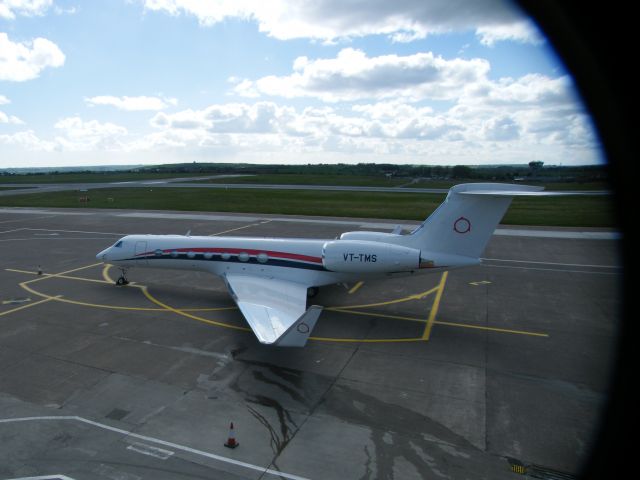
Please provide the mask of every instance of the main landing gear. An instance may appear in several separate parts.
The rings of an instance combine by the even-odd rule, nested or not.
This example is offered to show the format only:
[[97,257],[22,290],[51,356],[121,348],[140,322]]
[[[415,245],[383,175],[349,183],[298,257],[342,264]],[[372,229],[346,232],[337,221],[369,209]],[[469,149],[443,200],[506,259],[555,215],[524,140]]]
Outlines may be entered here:
[[126,278],[126,270],[122,268],[120,269],[121,273],[120,277],[115,282],[117,286],[123,286],[129,284],[129,282]]

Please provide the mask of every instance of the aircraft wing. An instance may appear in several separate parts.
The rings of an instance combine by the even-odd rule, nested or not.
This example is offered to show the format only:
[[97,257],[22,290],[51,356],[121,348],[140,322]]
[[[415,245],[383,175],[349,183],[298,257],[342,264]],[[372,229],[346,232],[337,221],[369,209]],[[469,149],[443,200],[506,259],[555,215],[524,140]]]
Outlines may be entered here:
[[257,277],[246,275],[231,274],[224,277],[230,293],[258,339],[261,343],[282,346],[304,346],[322,310],[320,306],[312,306],[306,310],[307,290],[308,286],[290,281]]

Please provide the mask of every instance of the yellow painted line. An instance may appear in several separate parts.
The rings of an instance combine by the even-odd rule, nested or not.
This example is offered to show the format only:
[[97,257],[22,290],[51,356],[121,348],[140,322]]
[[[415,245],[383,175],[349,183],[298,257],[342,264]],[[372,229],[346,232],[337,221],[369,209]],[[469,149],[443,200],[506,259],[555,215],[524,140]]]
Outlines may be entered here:
[[[109,272],[109,271],[113,265],[109,264],[105,264],[105,265],[102,271],[102,276],[104,279],[106,283],[115,284],[117,283],[110,277]],[[125,285],[118,285],[121,287],[126,286],[130,287],[134,287],[139,286],[134,282],[132,281]]]
[[424,341],[428,341],[430,336],[431,330],[437,313],[444,289],[448,275],[448,271],[444,271],[442,275],[440,283],[438,287],[436,287],[437,291],[425,329],[422,338]]
[[[504,333],[543,337],[549,337],[549,334],[519,330],[501,328],[459,323],[434,320],[433,324],[463,328],[466,328]],[[410,317],[391,315],[369,312],[363,312],[351,310],[346,310],[339,308],[330,308],[325,310],[348,314],[377,317],[401,320],[404,321],[411,321],[421,323],[426,323],[425,319]],[[421,336],[419,340],[423,340]]]
[[406,302],[413,300],[420,300],[433,293],[437,291],[441,287],[437,286],[427,291],[405,297],[398,299],[382,302],[367,304],[349,306],[329,307],[326,308],[339,308],[343,310],[352,309],[357,309],[366,308],[389,305]]
[[368,339],[346,338],[315,337],[309,337],[310,340],[319,341],[330,342],[353,343],[398,343],[417,342],[421,342],[424,340],[420,337],[412,338],[385,339]]
[[[158,300],[149,293],[146,287],[142,287],[142,291],[149,300],[165,309],[180,315],[208,324],[244,331],[251,331],[250,328],[238,326],[206,319],[190,314],[183,310],[176,309]],[[317,341],[351,343],[389,343],[412,342],[422,341],[422,337],[411,338],[389,339],[367,339],[345,338],[317,337],[309,337],[309,339]],[[348,314],[352,312],[344,312]]]
[[101,308],[119,310],[148,311],[161,311],[162,309],[143,307],[130,307],[111,305],[95,304],[48,295],[37,291],[26,285],[27,282],[23,282],[19,284],[22,288],[35,295],[51,300],[56,300],[60,302],[77,305],[97,308]]
[[348,294],[352,294],[359,290],[360,288],[364,283],[363,281],[360,281],[354,285],[348,292]]
[[60,296],[56,296],[56,297],[45,298],[45,299],[18,307],[13,309],[2,312],[0,312],[0,316],[4,316],[18,311],[38,305],[44,303],[54,300],[58,299]]
[[[549,337],[547,333],[542,333],[458,323],[435,320],[449,272],[443,272],[439,285],[427,291],[390,301],[361,305],[333,307],[326,307],[325,310],[348,314],[362,315],[417,322],[426,323],[425,331],[421,337],[388,339],[390,338],[372,339],[317,337],[308,337],[316,341],[351,343],[396,343],[425,341],[429,339],[431,329],[434,324],[463,328],[540,337]],[[66,275],[66,274],[101,265],[97,263],[54,274],[44,274],[35,279],[23,282],[19,284],[23,289],[44,299],[0,313],[2,316],[50,301],[55,301],[89,307],[119,310],[170,312],[207,324],[244,331],[252,331],[248,328],[204,318],[188,313],[193,312],[237,310],[237,306],[227,307],[195,308],[178,309],[165,304],[152,295],[144,285],[129,285],[141,290],[147,299],[160,308],[120,306],[90,303],[65,298],[61,295],[54,296],[39,292],[28,286],[28,284],[53,277],[100,283],[114,283],[108,273],[111,265],[105,264],[102,274],[104,280],[90,279]],[[414,300],[420,300],[435,292],[436,294],[429,317],[426,322],[422,319],[371,312],[361,312],[354,309],[389,305]],[[13,272],[37,275],[37,272],[15,269],[4,269]]]
[[458,323],[441,321],[433,321],[434,324],[457,327],[475,329],[489,331],[493,331],[501,333],[506,333],[523,335],[541,337],[549,337],[549,334],[526,331],[507,329],[500,328]]
[[228,307],[213,307],[191,308],[181,308],[177,310],[179,310],[185,312],[212,312],[230,310],[238,310],[238,306],[230,306]]
[[58,275],[53,275],[49,276],[49,278],[53,277],[58,278],[71,280],[89,282],[105,284],[106,283],[113,283],[111,282],[107,282],[103,280],[72,276],[57,274]]
[[[27,282],[23,282],[18,284],[24,289],[36,295],[49,299],[56,299],[61,302],[90,307],[123,310],[146,311],[165,311],[165,308],[131,307],[101,304],[91,303],[56,297],[39,292],[31,288],[26,286]],[[114,284],[114,282],[108,275],[108,271],[112,265],[107,264],[103,270],[103,277],[105,280],[94,279],[56,274],[42,274],[51,277],[90,282]],[[205,312],[210,311],[214,312],[228,310],[238,310],[235,305],[230,307],[210,307],[190,308],[180,309],[181,311],[190,312]],[[9,271],[34,275],[38,272],[14,269],[4,269]],[[128,286],[141,288],[144,286],[131,284]]]
[[57,277],[71,273],[86,269],[97,266],[102,264],[102,262],[84,266],[55,274],[49,274],[41,276],[37,278],[23,283],[27,284],[28,283],[32,283],[40,281],[51,278]]
[[[107,283],[107,282],[103,280],[72,276],[59,274],[44,274],[39,275],[40,276],[51,278],[60,278],[81,281],[100,283]],[[5,271],[9,271],[19,273],[29,274],[34,275],[38,275],[38,273],[39,272],[14,269],[7,268]],[[108,283],[112,283],[114,282],[109,281]]]
[[103,280],[79,277],[63,275],[55,275],[55,278],[59,278],[72,280],[88,282],[99,283],[103,284],[108,283],[113,283],[111,282],[107,282]]
[[203,323],[244,331],[251,331],[251,329],[249,328],[211,320],[196,316],[181,310],[172,307],[162,302],[149,293],[146,286],[142,286],[141,289],[144,294],[150,301],[166,310],[170,311],[174,313]]
[[341,313],[358,315],[369,316],[384,318],[394,319],[406,321],[410,321],[422,323],[426,323],[425,319],[401,316],[370,312],[363,312],[355,310],[339,308],[340,307],[332,307],[330,308],[326,308],[323,310],[336,312]]
[[110,278],[109,274],[109,271],[112,266],[113,265],[107,264],[105,264],[103,269],[102,272],[102,276],[105,281],[111,283],[116,283]]
[[[121,306],[115,305],[99,304],[79,301],[46,294],[38,291],[26,285],[26,281],[19,284],[22,288],[35,295],[48,299],[70,304],[95,308],[130,311],[148,311],[159,312],[166,311],[166,308],[138,307]],[[186,309],[180,310],[185,312],[192,311],[214,311],[235,310],[238,308],[234,306],[232,307],[221,307],[202,309]],[[137,288],[145,288],[147,287],[136,285]],[[103,283],[100,279],[95,281]]]
[[[17,273],[21,273],[35,275],[38,273],[35,271],[29,271],[16,269],[6,268],[5,271],[8,271]],[[48,276],[51,274],[42,274]]]

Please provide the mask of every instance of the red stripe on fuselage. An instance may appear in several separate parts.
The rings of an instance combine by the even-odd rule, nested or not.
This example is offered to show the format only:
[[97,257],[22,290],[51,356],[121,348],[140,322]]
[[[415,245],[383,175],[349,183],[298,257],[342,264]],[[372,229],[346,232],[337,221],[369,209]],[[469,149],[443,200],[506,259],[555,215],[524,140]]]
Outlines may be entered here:
[[[230,248],[179,248],[175,249],[162,249],[163,253],[170,253],[174,251],[184,253],[188,252],[201,253],[215,253],[220,254],[224,253],[235,254],[246,253],[250,255],[256,255],[263,253],[267,255],[271,258],[276,258],[296,260],[319,264],[322,264],[322,260],[320,257],[316,257],[305,255],[285,252],[281,252],[265,250],[231,248]],[[146,255],[150,255],[155,253],[155,250],[153,251],[137,254],[136,257]]]

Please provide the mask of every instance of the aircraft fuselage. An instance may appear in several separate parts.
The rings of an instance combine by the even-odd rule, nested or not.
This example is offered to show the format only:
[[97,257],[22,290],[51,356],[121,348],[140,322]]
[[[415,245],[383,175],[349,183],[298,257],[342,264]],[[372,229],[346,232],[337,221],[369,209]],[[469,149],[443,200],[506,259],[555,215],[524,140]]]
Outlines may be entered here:
[[[395,249],[410,250],[403,247],[364,241],[267,238],[221,237],[168,235],[128,235],[96,255],[97,259],[124,268],[139,267],[196,270],[208,272],[221,276],[236,274],[293,280],[310,285],[318,286],[379,276],[411,275],[420,272],[439,270],[450,265],[421,264],[420,252],[415,250],[414,257],[398,263]],[[326,255],[330,248],[331,258]],[[335,243],[341,249],[336,251]]]

